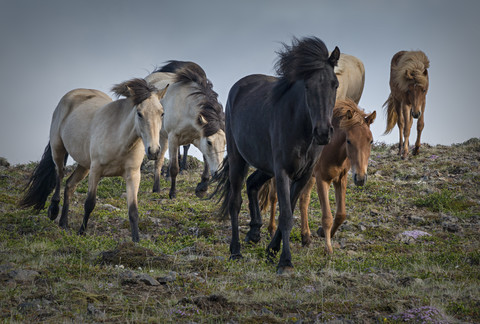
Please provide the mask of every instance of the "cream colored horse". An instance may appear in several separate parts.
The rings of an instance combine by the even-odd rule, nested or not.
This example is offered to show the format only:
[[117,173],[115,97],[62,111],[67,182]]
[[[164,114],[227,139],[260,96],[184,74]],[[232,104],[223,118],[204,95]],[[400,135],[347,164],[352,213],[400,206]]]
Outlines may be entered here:
[[53,220],[58,217],[61,183],[64,176],[64,165],[69,154],[77,163],[77,167],[66,182],[62,212],[58,225],[63,228],[68,228],[68,217],[69,201],[79,182],[90,173],[88,181],[88,190],[83,221],[78,234],[83,234],[86,229],[89,217],[95,206],[97,186],[102,177],[122,176],[126,182],[128,211],[133,241],[139,242],[137,196],[140,180],[140,167],[145,154],[151,159],[156,159],[160,150],[159,141],[159,134],[162,122],[163,108],[160,101],[167,89],[159,91],[142,79],[134,79],[115,86],[112,91],[119,96],[123,95],[127,98],[114,101],[106,94],[97,90],[79,89],[68,92],[60,101],[53,115],[50,131],[50,141],[41,160],[30,179],[26,193],[20,202],[21,207],[33,207],[38,210],[42,209],[51,191],[55,188],[48,211],[49,217]]
[[[205,165],[209,166],[211,175],[215,173],[223,159],[226,143],[224,113],[221,105],[217,100],[217,95],[213,90],[211,84],[202,68],[195,63],[191,62],[170,61],[168,64],[146,77],[147,82],[158,87],[163,87],[167,82],[170,86],[162,102],[165,112],[160,138],[161,149],[159,157],[155,164],[153,192],[160,192],[159,181],[165,154],[168,148],[170,158],[169,171],[171,179],[170,198],[174,198],[176,194],[176,178],[179,172],[178,157],[178,151],[180,146],[192,143],[203,153]],[[202,196],[202,190],[206,190],[206,184],[208,180],[208,168],[202,176],[202,181],[197,187],[196,194]]]
[[337,89],[336,101],[348,98],[354,101],[358,106],[363,91],[365,80],[365,69],[361,60],[354,56],[342,53],[341,54],[337,66],[333,69],[339,82],[339,86]]

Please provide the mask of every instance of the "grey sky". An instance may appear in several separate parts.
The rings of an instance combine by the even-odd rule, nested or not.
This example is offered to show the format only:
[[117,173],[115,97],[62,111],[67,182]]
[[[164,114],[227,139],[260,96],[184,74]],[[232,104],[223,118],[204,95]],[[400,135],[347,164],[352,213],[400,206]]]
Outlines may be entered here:
[[[39,160],[47,142],[52,113],[61,97],[70,90],[79,87],[99,89],[108,93],[112,85],[133,77],[144,77],[156,67],[171,59],[194,61],[203,67],[224,105],[230,88],[239,78],[252,73],[273,74],[273,65],[281,42],[290,43],[291,37],[316,36],[323,40],[331,51],[336,45],[343,52],[357,56],[363,61],[366,69],[366,82],[360,106],[368,111],[377,110],[377,119],[371,128],[377,142],[398,143],[397,127],[389,136],[382,136],[386,123],[382,106],[389,94],[389,66],[392,55],[400,50],[423,50],[430,58],[430,88],[428,93],[422,142],[447,145],[480,136],[480,110],[476,101],[479,85],[480,65],[477,58],[480,51],[480,21],[477,16],[480,11],[480,1],[407,0],[397,1],[231,1],[227,0],[211,1],[180,0],[164,1],[71,1],[67,0],[51,1],[0,0],[0,95],[1,99],[0,136],[0,154],[14,164]],[[410,141],[414,141],[416,133],[412,132]]]

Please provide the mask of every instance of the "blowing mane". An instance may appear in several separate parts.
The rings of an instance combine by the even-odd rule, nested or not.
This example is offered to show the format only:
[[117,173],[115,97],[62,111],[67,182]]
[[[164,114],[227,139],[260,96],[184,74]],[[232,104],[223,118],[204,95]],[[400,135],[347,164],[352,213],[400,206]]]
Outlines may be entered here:
[[342,130],[347,130],[353,127],[361,125],[365,123],[365,118],[367,115],[364,111],[359,109],[355,102],[348,98],[346,99],[337,101],[333,110],[332,120],[332,124],[336,127],[338,127]]
[[155,86],[149,85],[144,79],[136,78],[113,86],[111,90],[117,97],[124,96],[128,98],[132,98],[135,106],[139,104],[150,97],[152,92],[158,91]]
[[394,81],[398,87],[402,91],[407,91],[409,84],[415,83],[425,89],[428,87],[428,77],[427,70],[429,67],[429,60],[425,53],[421,51],[408,51],[410,52],[405,52],[399,60],[396,66],[391,69],[394,74]]
[[[153,72],[166,72],[175,73],[175,82],[188,83],[196,83],[195,91],[189,95],[198,97],[200,109],[198,119],[198,124],[202,125],[202,129],[205,137],[211,136],[220,130],[220,129],[225,130],[225,120],[222,106],[218,101],[218,95],[213,89],[213,85],[208,79],[204,70],[197,64],[193,62],[171,60],[165,65]],[[205,124],[202,119],[206,120]]]
[[273,90],[272,97],[275,101],[282,96],[285,91],[289,89],[292,84],[297,81],[307,79],[314,73],[325,68],[328,63],[328,51],[323,41],[316,37],[300,38],[293,38],[292,45],[282,44],[284,48],[276,53],[280,56],[275,64],[275,70],[279,78],[278,82]]

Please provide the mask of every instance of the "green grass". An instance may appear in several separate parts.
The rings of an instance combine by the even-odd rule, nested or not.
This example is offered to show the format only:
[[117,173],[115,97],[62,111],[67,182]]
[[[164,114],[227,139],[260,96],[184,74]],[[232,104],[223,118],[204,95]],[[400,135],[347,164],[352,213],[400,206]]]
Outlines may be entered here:
[[[338,231],[333,241],[334,255],[325,256],[323,239],[314,235],[311,247],[301,247],[299,212],[297,208],[290,241],[295,272],[288,276],[276,275],[277,255],[271,264],[266,257],[269,236],[265,226],[261,227],[262,240],[256,245],[242,243],[243,260],[229,261],[230,223],[217,221],[215,202],[196,198],[194,192],[202,167],[179,176],[177,199],[168,199],[169,181],[161,179],[161,193],[151,193],[153,177],[147,164],[139,191],[140,243],[131,244],[124,180],[117,178],[105,178],[99,185],[97,206],[93,212],[85,236],[75,234],[82,220],[88,181],[83,181],[72,199],[69,218],[70,230],[64,231],[47,218],[46,209],[35,215],[31,210],[19,210],[16,204],[34,163],[0,169],[0,322],[133,322],[137,323],[186,322],[292,323],[300,320],[306,323],[334,321],[401,323],[406,316],[426,317],[426,309],[435,310],[435,321],[480,323],[480,279],[479,194],[478,185],[480,141],[471,140],[463,144],[446,147],[423,146],[420,155],[403,161],[396,154],[396,145],[375,144],[372,152],[368,183],[363,187],[355,187],[350,178],[347,191],[347,221]],[[314,189],[309,210],[310,228],[314,233],[321,222],[320,204]],[[173,278],[157,287],[127,278],[131,274]],[[34,279],[24,282],[10,278],[11,269],[35,270],[38,274]],[[243,192],[244,202],[239,216],[241,240],[245,237],[249,222],[246,196]],[[399,238],[404,231],[420,230],[431,234],[405,243]],[[444,222],[454,222],[457,226],[454,232],[445,229]],[[334,189],[329,192],[330,204],[335,215]],[[119,253],[115,258],[106,258],[113,250]],[[114,205],[119,210],[111,211],[104,204]]]

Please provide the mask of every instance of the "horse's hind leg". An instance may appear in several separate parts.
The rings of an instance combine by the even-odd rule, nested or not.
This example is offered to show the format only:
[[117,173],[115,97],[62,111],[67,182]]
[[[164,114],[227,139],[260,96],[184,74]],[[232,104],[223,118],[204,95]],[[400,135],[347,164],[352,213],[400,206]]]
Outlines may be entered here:
[[318,229],[319,236],[325,236],[325,251],[329,254],[333,254],[333,249],[331,245],[331,231],[333,222],[333,218],[331,213],[328,195],[330,183],[317,178],[317,191],[321,207],[322,213],[322,227]]
[[303,190],[300,196],[299,201],[299,207],[301,215],[301,228],[302,246],[308,246],[312,243],[311,234],[308,222],[308,207],[310,202],[311,194],[312,189],[315,183],[315,178],[311,176],[311,180],[307,184]]
[[74,192],[79,182],[83,180],[88,174],[89,170],[79,165],[78,165],[72,174],[67,180],[64,192],[64,201],[63,205],[62,212],[59,222],[59,226],[64,229],[68,228],[68,218],[69,206],[70,198]]
[[251,219],[250,225],[250,229],[245,238],[245,242],[251,242],[256,243],[260,241],[260,229],[262,225],[262,221],[261,214],[259,207],[258,196],[258,192],[262,185],[271,178],[271,176],[257,169],[253,174],[248,177],[247,182],[247,193],[249,201],[249,207]]
[[229,213],[231,218],[232,236],[230,246],[231,259],[237,259],[242,257],[240,251],[239,229],[238,216],[242,202],[241,192],[244,180],[248,171],[248,165],[244,159],[240,156],[238,152],[234,152],[234,148],[232,148],[228,155],[229,167],[230,193],[227,198],[229,203]]
[[403,102],[401,105],[395,106],[398,107],[397,112],[397,117],[398,115],[397,121],[397,125],[399,130],[399,134],[398,155],[402,157],[402,151],[404,140],[404,132],[405,124],[403,108]]
[[51,199],[51,203],[48,209],[48,215],[51,220],[55,220],[57,218],[59,211],[60,196],[61,190],[61,185],[64,175],[64,166],[68,157],[67,153],[62,143],[60,147],[52,147],[52,155],[56,168],[56,184],[54,193]]
[[82,223],[78,232],[81,236],[85,232],[88,223],[89,217],[91,213],[95,207],[96,203],[96,196],[98,183],[100,179],[100,173],[92,166],[88,182],[88,191],[86,200],[84,206],[84,217]]
[[210,178],[209,175],[209,166],[205,156],[203,156],[204,164],[204,169],[201,178],[201,182],[197,184],[195,191],[196,196],[200,198],[202,198],[205,196],[208,189],[208,183]]

